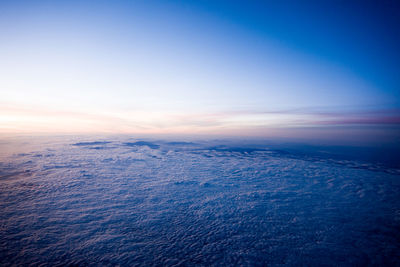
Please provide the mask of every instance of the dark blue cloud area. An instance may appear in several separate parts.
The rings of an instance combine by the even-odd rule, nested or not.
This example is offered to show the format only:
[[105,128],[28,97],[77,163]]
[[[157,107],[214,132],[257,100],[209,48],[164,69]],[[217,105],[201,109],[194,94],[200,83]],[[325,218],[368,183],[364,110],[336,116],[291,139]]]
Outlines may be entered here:
[[168,145],[175,146],[194,146],[198,144],[191,142],[176,141],[174,142],[169,142],[165,143]]
[[138,141],[136,142],[128,142],[124,143],[125,146],[134,147],[146,146],[152,149],[158,149],[159,147],[160,146],[154,143],[145,141]]
[[73,146],[84,147],[90,149],[96,150],[109,149],[110,147],[106,146],[111,143],[113,142],[105,141],[94,141],[92,142],[80,142],[72,144]]
[[207,148],[208,150],[222,152],[231,152],[246,153],[244,154],[251,153],[257,151],[264,151],[266,150],[261,148],[243,147],[229,147],[224,145],[220,145],[220,146],[211,147]]
[[94,141],[92,142],[79,142],[72,145],[77,146],[91,146],[104,145],[112,142],[104,141]]

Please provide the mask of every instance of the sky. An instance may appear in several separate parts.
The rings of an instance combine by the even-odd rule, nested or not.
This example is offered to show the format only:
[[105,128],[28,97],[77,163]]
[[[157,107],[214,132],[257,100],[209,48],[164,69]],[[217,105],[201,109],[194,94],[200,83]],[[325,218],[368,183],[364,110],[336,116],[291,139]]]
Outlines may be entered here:
[[108,1],[20,1],[0,1],[0,133],[13,134],[66,133],[191,134],[234,136],[275,137],[349,141],[400,143],[400,5],[394,1]]

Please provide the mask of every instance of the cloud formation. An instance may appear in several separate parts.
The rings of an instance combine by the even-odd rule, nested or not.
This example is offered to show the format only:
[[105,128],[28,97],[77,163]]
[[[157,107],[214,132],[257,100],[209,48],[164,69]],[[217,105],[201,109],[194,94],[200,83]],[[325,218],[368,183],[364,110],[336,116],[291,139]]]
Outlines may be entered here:
[[361,139],[370,135],[383,134],[387,131],[387,135],[394,139],[400,125],[400,111],[396,109],[333,111],[318,109],[268,110],[263,111],[255,110],[230,111],[207,113],[187,113],[183,114],[175,112],[147,112],[131,110],[116,111],[118,110],[96,112],[92,110],[73,111],[57,109],[49,109],[34,107],[3,105],[0,111],[0,132],[5,133],[114,133],[165,134],[202,134],[233,135],[267,137],[292,137],[313,138],[324,131],[333,137],[335,133],[342,132],[341,136],[350,135],[357,136]]

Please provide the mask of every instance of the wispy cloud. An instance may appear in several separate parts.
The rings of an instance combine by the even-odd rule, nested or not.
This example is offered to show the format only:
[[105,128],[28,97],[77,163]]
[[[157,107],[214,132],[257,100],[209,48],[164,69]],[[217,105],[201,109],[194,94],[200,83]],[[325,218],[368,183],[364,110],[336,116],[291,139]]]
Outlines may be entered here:
[[201,113],[157,112],[126,110],[103,110],[99,111],[91,110],[73,110],[75,111],[29,106],[31,107],[6,104],[2,104],[0,108],[0,132],[77,132],[138,133],[213,133],[228,134],[235,131],[239,131],[245,134],[253,135],[259,129],[292,129],[308,127],[363,126],[374,127],[383,127],[392,125],[400,126],[400,109],[391,109],[346,111],[335,111],[317,110],[312,108],[306,109],[284,110],[258,110],[227,111],[208,113]]

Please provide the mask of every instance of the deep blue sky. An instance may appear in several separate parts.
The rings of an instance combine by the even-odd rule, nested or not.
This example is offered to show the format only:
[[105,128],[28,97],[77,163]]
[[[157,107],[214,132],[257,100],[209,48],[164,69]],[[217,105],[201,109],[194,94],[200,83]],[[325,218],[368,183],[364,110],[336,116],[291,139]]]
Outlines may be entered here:
[[208,12],[216,16],[235,24],[264,38],[273,39],[282,45],[322,59],[347,69],[374,83],[383,90],[398,96],[400,80],[399,66],[400,56],[400,1],[250,1],[245,3],[241,1],[192,1],[187,7],[192,10],[198,9],[204,12]]

